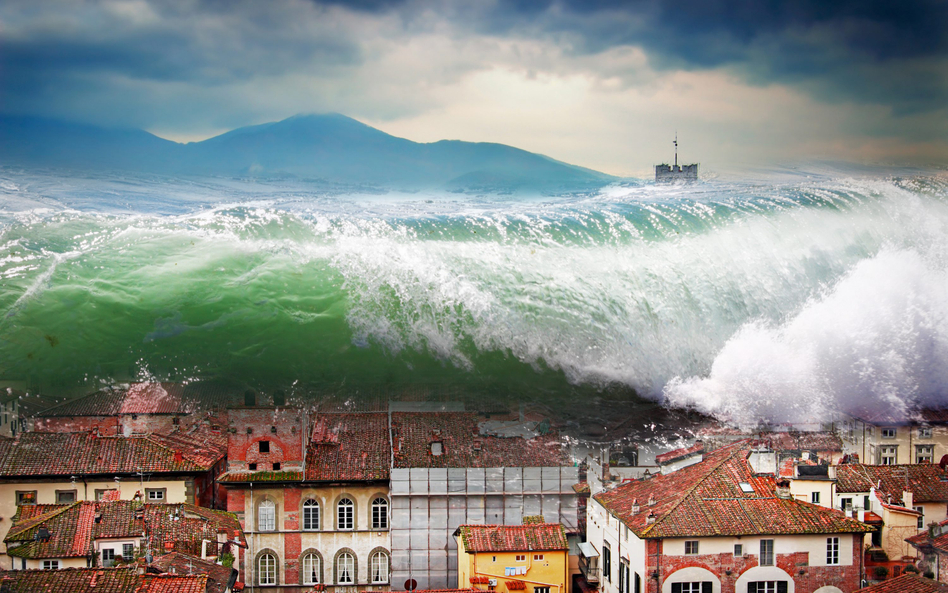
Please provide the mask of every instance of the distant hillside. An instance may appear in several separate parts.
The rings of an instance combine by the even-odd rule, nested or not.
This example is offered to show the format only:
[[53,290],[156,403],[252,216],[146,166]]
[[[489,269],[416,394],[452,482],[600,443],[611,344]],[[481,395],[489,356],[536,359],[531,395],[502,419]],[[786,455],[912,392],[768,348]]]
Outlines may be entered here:
[[289,176],[346,184],[370,184],[396,188],[438,188],[454,190],[510,191],[524,189],[563,191],[597,187],[608,183],[613,177],[501,144],[442,141],[424,144],[395,137],[342,115],[300,115],[278,122],[240,128],[202,142],[183,144],[167,141],[141,130],[120,130],[34,118],[0,117],[0,159],[2,163],[30,166],[108,169],[179,175],[248,176],[260,177]]

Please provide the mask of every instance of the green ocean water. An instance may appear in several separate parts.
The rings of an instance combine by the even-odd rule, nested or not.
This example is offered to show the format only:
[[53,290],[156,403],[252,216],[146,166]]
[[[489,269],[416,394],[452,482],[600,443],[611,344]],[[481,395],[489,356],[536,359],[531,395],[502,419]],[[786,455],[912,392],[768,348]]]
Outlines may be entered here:
[[[579,406],[593,396],[670,403],[733,416],[748,408],[731,395],[770,391],[764,406],[747,412],[777,418],[813,414],[809,401],[869,405],[948,399],[948,290],[948,204],[945,177],[919,172],[899,176],[777,175],[667,187],[633,181],[582,195],[517,197],[456,194],[328,194],[293,183],[77,176],[3,171],[0,180],[0,381],[25,383],[36,392],[73,395],[118,382],[151,379],[186,381],[221,377],[262,390],[289,389],[302,394],[344,386],[448,386],[475,393]],[[896,274],[902,287],[883,291],[872,285]],[[791,366],[774,386],[774,357]]]

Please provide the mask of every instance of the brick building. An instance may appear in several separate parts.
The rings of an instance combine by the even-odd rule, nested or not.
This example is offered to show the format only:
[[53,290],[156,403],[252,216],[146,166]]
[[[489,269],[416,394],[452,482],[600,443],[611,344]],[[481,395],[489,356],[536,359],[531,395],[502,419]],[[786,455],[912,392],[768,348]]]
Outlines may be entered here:
[[391,562],[388,486],[391,458],[387,413],[318,413],[311,419],[298,409],[255,407],[230,410],[229,471],[220,478],[228,493],[228,509],[235,512],[245,526],[249,547],[241,573],[249,586],[278,587],[284,591],[309,591],[317,584],[332,590],[389,589]]
[[842,593],[858,588],[862,575],[863,535],[872,528],[837,511],[792,498],[788,485],[771,474],[755,473],[747,459],[751,453],[748,442],[739,442],[706,454],[701,462],[664,475],[627,483],[594,496],[587,507],[587,540],[599,555],[598,569],[586,571],[586,580],[598,584],[602,593],[761,593]]

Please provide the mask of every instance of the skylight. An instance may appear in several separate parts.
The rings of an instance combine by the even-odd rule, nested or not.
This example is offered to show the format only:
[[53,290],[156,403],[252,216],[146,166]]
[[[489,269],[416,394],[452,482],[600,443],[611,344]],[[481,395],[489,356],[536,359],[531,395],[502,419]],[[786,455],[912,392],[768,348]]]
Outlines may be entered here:
[[754,493],[754,489],[753,488],[749,483],[745,482],[740,482],[739,485],[743,493]]

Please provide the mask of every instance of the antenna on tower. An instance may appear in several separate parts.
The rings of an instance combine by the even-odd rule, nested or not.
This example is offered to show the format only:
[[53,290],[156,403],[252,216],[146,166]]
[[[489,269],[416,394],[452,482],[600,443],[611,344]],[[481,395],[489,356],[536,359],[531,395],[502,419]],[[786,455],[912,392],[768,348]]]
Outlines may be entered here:
[[678,165],[677,160],[677,150],[678,146],[677,137],[677,131],[676,131],[674,143],[675,151],[675,167],[677,168]]

